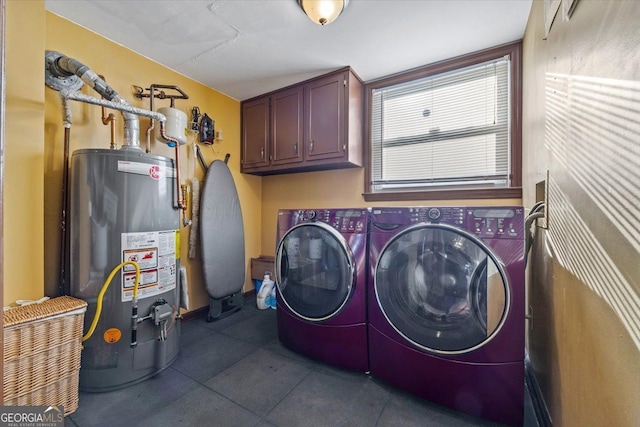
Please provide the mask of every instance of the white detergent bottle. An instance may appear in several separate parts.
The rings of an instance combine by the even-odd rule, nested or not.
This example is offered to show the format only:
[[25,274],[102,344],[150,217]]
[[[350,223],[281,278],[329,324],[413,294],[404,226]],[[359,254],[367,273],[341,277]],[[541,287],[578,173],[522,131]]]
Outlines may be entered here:
[[274,283],[271,279],[269,272],[266,272],[263,279],[262,284],[259,290],[256,301],[257,308],[262,310],[268,308],[267,299],[271,293],[274,288]]

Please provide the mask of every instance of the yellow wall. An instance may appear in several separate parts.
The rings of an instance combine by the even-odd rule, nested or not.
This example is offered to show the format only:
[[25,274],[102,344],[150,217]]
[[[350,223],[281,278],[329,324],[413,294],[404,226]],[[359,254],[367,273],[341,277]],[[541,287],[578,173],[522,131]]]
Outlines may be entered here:
[[43,183],[44,148],[43,125],[44,119],[44,83],[43,60],[45,15],[44,1],[6,1],[6,89],[4,199],[3,205],[4,209],[3,237],[4,243],[3,270],[4,305],[8,305],[18,299],[37,299],[43,296]]
[[[7,52],[7,86],[9,90],[7,103],[7,163],[5,196],[11,203],[5,203],[5,303],[57,293],[59,270],[59,229],[61,197],[63,133],[59,100],[56,92],[44,86],[42,64],[45,49],[58,51],[83,62],[105,77],[108,83],[134,106],[148,108],[148,100],[138,101],[133,96],[132,85],[147,86],[152,83],[177,85],[191,96],[188,101],[179,101],[178,106],[188,113],[194,104],[216,120],[216,127],[224,130],[224,142],[215,145],[215,150],[203,146],[203,152],[208,162],[223,158],[227,152],[231,154],[230,166],[241,200],[245,230],[245,244],[247,260],[260,254],[273,254],[275,250],[275,233],[277,210],[283,208],[372,206],[362,199],[364,173],[362,169],[294,174],[261,178],[239,173],[240,148],[240,115],[238,102],[44,10],[44,1],[20,2],[9,1],[8,5]],[[72,102],[73,121],[71,149],[109,146],[109,127],[101,125],[99,107]],[[192,309],[206,304],[206,294],[202,286],[199,261],[188,261],[182,257],[189,274]],[[434,201],[396,204],[405,205],[519,204],[520,199],[489,201]],[[202,180],[202,172],[192,158],[183,176],[190,177],[194,172]],[[161,144],[154,143],[151,150],[156,154],[172,156],[173,152]],[[188,230],[183,230],[183,253],[187,254]],[[145,141],[146,119],[141,119],[141,143]],[[247,278],[244,291],[252,289],[247,262]],[[24,31],[25,23],[33,27],[28,33]],[[190,153],[183,147],[183,159]],[[84,93],[97,96],[85,87]],[[397,203],[375,203],[375,205],[393,205]]]
[[[211,146],[201,146],[207,164],[216,159],[222,160],[228,152],[230,156],[229,165],[239,194],[245,230],[246,272],[245,290],[252,289],[249,271],[249,259],[260,254],[260,209],[261,191],[260,178],[240,174],[240,106],[239,102],[171,70],[104,38],[51,13],[46,12],[46,49],[60,52],[85,64],[97,73],[104,76],[107,83],[134,106],[149,109],[149,99],[137,100],[134,96],[133,84],[145,88],[152,84],[176,85],[189,95],[189,100],[176,100],[176,107],[184,111],[190,119],[191,107],[196,106],[215,120],[216,129],[223,129],[224,139]],[[58,285],[60,232],[58,226],[60,215],[63,157],[63,140],[62,111],[58,93],[47,87],[45,91],[44,143],[45,149],[44,183],[45,229],[44,237],[45,249],[45,294],[56,295]],[[82,148],[109,148],[110,127],[102,125],[100,107],[72,101],[72,120],[70,151]],[[208,296],[202,282],[200,261],[187,259],[190,227],[181,227],[182,242],[181,261],[188,271],[191,310],[208,305]],[[181,147],[181,176],[188,184],[194,175],[202,182],[203,171],[195,159],[191,143],[197,138],[193,133],[186,146]],[[152,153],[174,158],[174,149],[153,140],[151,147]],[[141,135],[140,140],[144,148],[148,119],[140,118]],[[154,107],[169,106],[169,100],[157,100]],[[44,48],[37,51],[40,70],[44,55]],[[81,90],[87,95],[100,97],[91,89],[85,87]],[[122,115],[115,111],[119,130],[122,127]],[[119,147],[122,142],[122,132],[118,130],[116,138]],[[40,78],[39,89],[43,91],[44,85]]]
[[564,20],[561,9],[545,41],[543,2],[534,0],[524,40],[523,169],[525,205],[534,202],[535,183],[544,179],[545,171],[549,170],[549,230],[538,228],[529,263],[529,298],[530,314],[528,348],[532,366],[555,426],[637,426],[640,419],[640,201],[640,129],[640,66],[640,26],[640,1],[579,1],[570,20]]
[[364,190],[364,168],[268,176],[262,178],[262,255],[275,255],[277,219],[277,213],[279,209],[331,208],[352,207],[393,206],[440,206],[515,205],[521,205],[521,199],[475,200],[436,200],[405,202],[379,202],[371,203],[365,202],[362,194]]

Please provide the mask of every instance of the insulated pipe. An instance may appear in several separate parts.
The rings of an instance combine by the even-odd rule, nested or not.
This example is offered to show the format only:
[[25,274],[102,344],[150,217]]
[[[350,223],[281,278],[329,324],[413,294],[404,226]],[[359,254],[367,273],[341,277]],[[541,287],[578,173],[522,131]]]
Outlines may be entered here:
[[152,118],[161,122],[165,122],[166,118],[163,114],[135,107],[130,105],[93,97],[71,90],[61,90],[60,95],[63,100],[71,100],[78,101],[100,106],[103,106],[123,112],[131,113],[138,116],[142,116]]
[[[47,51],[50,56],[53,55],[57,56],[48,63],[47,71],[55,77],[64,78],[74,75],[78,76],[82,81],[86,83],[106,99],[117,104],[129,106],[130,104],[93,71],[79,61],[58,53]],[[124,123],[124,139],[123,148],[127,148],[140,149],[139,138],[139,121],[137,116],[129,110],[119,109],[123,113]]]

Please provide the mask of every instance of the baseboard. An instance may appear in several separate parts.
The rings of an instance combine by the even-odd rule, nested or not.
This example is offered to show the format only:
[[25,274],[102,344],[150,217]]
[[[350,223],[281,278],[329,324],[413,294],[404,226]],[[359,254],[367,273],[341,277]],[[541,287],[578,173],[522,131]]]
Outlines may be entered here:
[[[182,315],[182,320],[186,321],[194,319],[194,318],[203,317],[207,315],[209,309],[209,305],[187,312]],[[255,296],[255,289],[251,290],[243,293],[243,298],[246,299],[251,298]]]
[[528,356],[525,357],[525,371],[526,383],[532,403],[538,426],[543,427],[552,427],[552,421],[540,387],[535,375]]

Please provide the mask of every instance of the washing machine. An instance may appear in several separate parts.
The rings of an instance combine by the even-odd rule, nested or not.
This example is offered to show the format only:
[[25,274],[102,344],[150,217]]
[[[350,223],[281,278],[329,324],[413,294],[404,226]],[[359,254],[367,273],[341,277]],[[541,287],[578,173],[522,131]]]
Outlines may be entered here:
[[525,341],[524,213],[522,207],[424,207],[390,208],[371,208],[369,241],[368,318],[370,371],[372,375],[415,395],[462,412],[496,422],[522,426],[524,401],[524,363]]
[[277,245],[275,263],[278,337],[284,346],[307,357],[346,369],[365,372],[369,371],[366,314],[366,268],[368,216],[367,209],[309,209],[305,210],[280,210],[278,214]]

